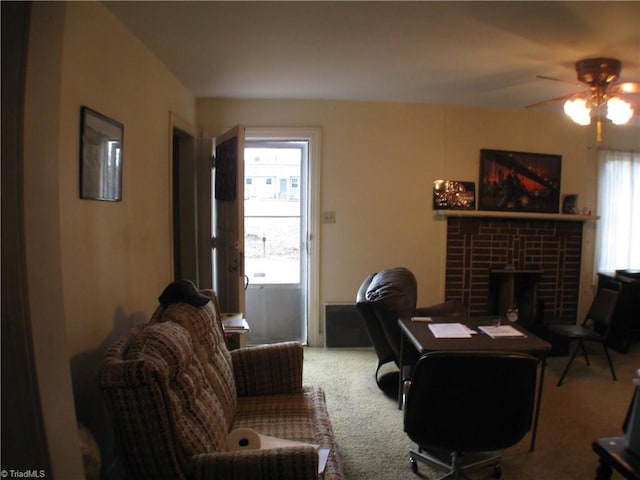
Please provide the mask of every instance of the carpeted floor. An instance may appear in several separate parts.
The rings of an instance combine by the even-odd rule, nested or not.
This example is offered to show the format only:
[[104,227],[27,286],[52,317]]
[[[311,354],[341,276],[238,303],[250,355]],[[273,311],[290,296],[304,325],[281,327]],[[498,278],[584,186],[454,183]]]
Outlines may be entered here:
[[[595,478],[597,455],[591,450],[591,442],[598,437],[622,435],[622,425],[634,388],[631,381],[640,365],[640,345],[635,345],[628,354],[612,353],[619,381],[613,381],[604,355],[598,345],[590,348],[591,367],[587,367],[582,358],[576,359],[562,387],[556,387],[556,383],[567,361],[568,357],[550,357],[547,365],[536,449],[530,453],[530,433],[518,444],[502,453],[503,480],[579,480]],[[408,451],[413,445],[403,431],[402,412],[398,410],[396,401],[379,390],[373,377],[377,361],[375,351],[367,349],[343,350],[339,349],[305,348],[304,383],[319,384],[324,388],[334,431],[339,445],[345,473],[348,480],[399,480],[420,478],[411,472],[408,460]],[[421,478],[437,478],[437,473],[420,464],[419,470]],[[623,477],[614,472],[613,480],[619,480]]]

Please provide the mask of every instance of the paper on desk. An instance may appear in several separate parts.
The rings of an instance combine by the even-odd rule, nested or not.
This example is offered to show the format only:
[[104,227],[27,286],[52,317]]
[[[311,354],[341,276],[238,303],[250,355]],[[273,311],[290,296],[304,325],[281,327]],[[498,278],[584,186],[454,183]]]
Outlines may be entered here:
[[526,337],[526,335],[521,332],[513,327],[509,325],[502,325],[500,326],[482,326],[478,327],[481,331],[493,338],[506,337]]
[[473,332],[469,328],[465,326],[460,323],[436,323],[428,325],[435,338],[470,338]]

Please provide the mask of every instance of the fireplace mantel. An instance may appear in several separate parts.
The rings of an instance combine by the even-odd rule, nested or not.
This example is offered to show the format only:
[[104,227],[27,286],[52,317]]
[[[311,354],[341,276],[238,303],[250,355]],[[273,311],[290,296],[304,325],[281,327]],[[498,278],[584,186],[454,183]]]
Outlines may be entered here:
[[471,217],[494,218],[517,219],[531,219],[565,221],[578,221],[582,222],[597,221],[601,217],[593,215],[570,214],[537,213],[502,211],[461,210],[436,210],[436,215],[443,217]]

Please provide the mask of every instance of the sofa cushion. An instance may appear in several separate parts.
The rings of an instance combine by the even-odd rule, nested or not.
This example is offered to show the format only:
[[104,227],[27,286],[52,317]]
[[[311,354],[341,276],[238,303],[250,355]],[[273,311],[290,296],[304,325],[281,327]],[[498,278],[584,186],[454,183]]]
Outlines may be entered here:
[[101,366],[100,375],[100,385],[114,423],[119,452],[127,466],[128,473],[131,478],[169,480],[183,480],[186,462],[181,452],[173,447],[175,440],[175,430],[172,417],[165,414],[169,409],[167,396],[158,376],[153,372],[158,368],[146,360],[124,360],[132,340],[145,326],[139,326],[131,329],[110,347]]
[[[207,368],[202,364],[201,357],[195,353],[191,336],[185,328],[173,322],[162,322],[148,326],[140,331],[131,342],[125,354],[125,361],[144,361],[138,387],[145,389],[152,379],[159,383],[168,404],[169,414],[173,419],[175,433],[185,456],[226,449],[227,424],[228,420],[223,405],[209,382]],[[167,416],[167,412],[159,412],[159,417]]]
[[221,324],[215,301],[215,294],[210,290],[201,292],[212,296],[212,301],[201,307],[195,307],[186,303],[177,303],[158,307],[150,322],[156,323],[170,321],[180,325],[188,331],[192,340],[194,353],[199,359],[206,377],[210,386],[219,400],[224,412],[224,427],[228,432],[236,410],[237,396],[230,352],[227,349]]
[[313,385],[305,385],[301,393],[276,395],[240,397],[238,403],[238,409],[232,429],[245,427],[253,429],[261,434],[303,442],[330,449],[329,459],[323,478],[327,480],[343,479],[343,475],[333,431],[327,410],[325,394],[321,387]]
[[233,350],[231,355],[236,386],[238,396],[272,395],[277,394],[302,393],[303,353],[302,345],[298,342],[280,342],[275,344],[268,344]]

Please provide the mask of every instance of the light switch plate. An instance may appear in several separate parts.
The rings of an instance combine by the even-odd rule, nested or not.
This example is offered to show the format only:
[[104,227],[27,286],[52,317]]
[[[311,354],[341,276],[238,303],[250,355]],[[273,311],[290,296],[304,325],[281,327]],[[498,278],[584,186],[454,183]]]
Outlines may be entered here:
[[327,224],[331,224],[336,223],[336,215],[335,211],[324,211],[323,214],[323,223]]

